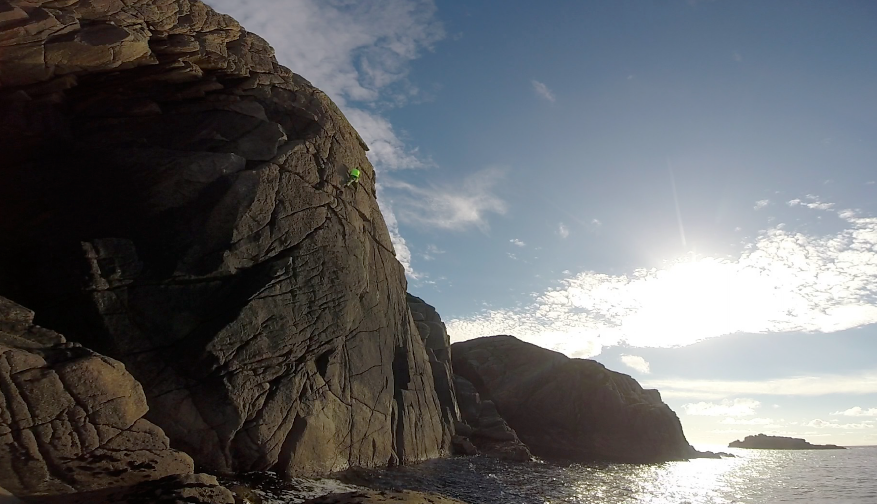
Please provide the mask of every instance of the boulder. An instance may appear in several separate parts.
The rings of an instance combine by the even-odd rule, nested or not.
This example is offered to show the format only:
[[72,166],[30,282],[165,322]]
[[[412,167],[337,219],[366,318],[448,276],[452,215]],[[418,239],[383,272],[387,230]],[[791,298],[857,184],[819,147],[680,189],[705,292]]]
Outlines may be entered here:
[[[457,437],[465,437],[478,452],[486,456],[507,460],[522,461],[530,460],[532,456],[529,449],[518,437],[516,433],[499,413],[494,402],[488,399],[484,399],[471,382],[459,375],[455,375],[454,381],[462,417],[462,421],[455,424]],[[469,445],[459,440],[454,445],[458,454],[471,455],[472,450]]]
[[[144,418],[148,408],[142,388],[118,361],[97,354],[74,343],[68,342],[61,335],[32,324],[34,313],[0,296],[0,486],[14,494],[34,502],[39,495],[48,502],[102,502],[94,496],[108,489],[117,489],[163,479],[199,479],[207,476],[192,475],[193,463],[189,456],[171,448],[162,430]],[[214,481],[213,495],[231,495]]]
[[[221,472],[272,470],[285,475],[321,475],[355,465],[372,466],[419,461],[448,451],[451,425],[443,418],[429,357],[406,302],[406,281],[375,198],[375,174],[365,155],[366,145],[329,98],[304,79],[278,64],[267,42],[197,0],[89,0],[13,2],[0,12],[0,151],[4,152],[4,177],[0,195],[0,294],[37,310],[37,322],[122,363],[143,388],[149,408],[145,418],[162,428],[174,447],[186,451],[200,467]],[[363,174],[358,184],[344,189],[348,171],[356,166]]]
[[[561,354],[519,340],[511,336],[493,336],[456,343],[452,346],[454,372],[470,382],[482,398],[480,416],[494,417],[493,406],[535,456],[582,461],[651,462],[686,459],[695,455],[686,439],[677,416],[661,399],[657,391],[646,391],[630,376],[609,370],[593,360],[571,359]],[[464,417],[476,409],[466,402],[461,394],[459,398]],[[503,437],[502,429],[492,429],[491,434]]]

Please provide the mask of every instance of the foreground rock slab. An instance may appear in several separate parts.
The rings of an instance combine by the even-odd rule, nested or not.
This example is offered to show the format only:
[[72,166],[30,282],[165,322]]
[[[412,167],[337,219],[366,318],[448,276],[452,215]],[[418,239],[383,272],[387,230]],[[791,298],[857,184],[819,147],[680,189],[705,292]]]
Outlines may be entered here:
[[189,456],[171,448],[162,430],[144,418],[148,408],[143,390],[121,363],[69,342],[61,335],[32,324],[34,313],[0,296],[0,485],[19,497],[62,494],[59,498],[70,499],[70,493],[115,487],[123,487],[172,475],[192,473],[194,464]]
[[452,344],[454,372],[469,381],[476,388],[482,399],[492,401],[500,415],[535,456],[585,461],[651,462],[688,459],[696,454],[688,443],[677,416],[662,400],[657,390],[645,390],[630,376],[615,372],[592,360],[570,359],[562,354],[521,341],[511,336],[493,336]]

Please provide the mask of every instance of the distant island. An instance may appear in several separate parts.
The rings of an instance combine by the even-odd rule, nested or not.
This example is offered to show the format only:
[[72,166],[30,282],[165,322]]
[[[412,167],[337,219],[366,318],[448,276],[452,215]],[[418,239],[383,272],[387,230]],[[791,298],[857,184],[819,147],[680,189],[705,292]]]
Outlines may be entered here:
[[815,450],[838,449],[845,449],[847,448],[831,444],[825,445],[815,445],[810,443],[803,439],[778,436],[770,436],[762,434],[751,436],[747,436],[742,441],[738,440],[731,442],[728,446],[732,448],[765,449],[788,450]]

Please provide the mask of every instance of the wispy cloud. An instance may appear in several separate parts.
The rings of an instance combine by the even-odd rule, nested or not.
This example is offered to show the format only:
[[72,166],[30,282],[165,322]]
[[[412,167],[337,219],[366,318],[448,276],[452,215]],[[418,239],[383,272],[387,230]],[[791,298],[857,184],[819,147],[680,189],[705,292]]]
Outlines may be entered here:
[[643,358],[639,356],[629,355],[623,355],[619,358],[623,364],[643,374],[650,374],[650,364]]
[[766,207],[770,204],[770,200],[766,199],[764,199],[756,202],[754,206],[754,210],[759,210]]
[[541,345],[557,344],[555,350],[578,352],[580,348],[597,349],[622,342],[641,347],[665,347],[691,344],[704,339],[735,333],[808,332],[834,332],[877,322],[877,218],[860,216],[852,210],[832,211],[833,205],[814,198],[791,207],[804,206],[836,216],[842,229],[830,235],[810,235],[789,230],[781,224],[764,231],[734,259],[722,258],[681,259],[664,267],[617,275],[586,271],[561,279],[559,287],[537,294],[531,304],[520,309],[493,310],[467,318],[448,321],[449,331],[457,341],[492,334],[511,334]]
[[831,413],[831,415],[836,416],[863,417],[873,417],[877,418],[877,408],[872,408],[866,409],[859,407],[854,407],[843,411],[839,411]]
[[561,238],[565,239],[569,237],[570,233],[568,226],[563,223],[558,223],[557,233]]
[[543,83],[536,80],[532,80],[531,83],[536,94],[540,97],[552,103],[555,103],[556,99],[554,95],[550,89]]
[[852,430],[871,429],[875,427],[874,423],[870,422],[851,423],[841,424],[835,420],[829,421],[818,419],[814,419],[805,425],[809,427],[837,429]]
[[417,225],[424,225],[442,229],[461,230],[474,226],[483,230],[488,228],[487,214],[505,214],[507,207],[506,202],[494,193],[495,186],[503,176],[503,170],[491,168],[477,172],[467,177],[458,185],[444,185],[418,186],[397,180],[384,181],[386,186],[396,189],[390,198],[392,206],[400,221]]
[[526,243],[521,240],[517,239],[513,239],[509,240],[509,242],[516,246],[521,247],[525,247],[526,245]]
[[740,418],[730,417],[725,419],[720,423],[727,425],[760,425],[758,426],[776,425],[778,424],[777,420],[773,419],[763,418]]
[[803,206],[811,209],[820,210],[825,210],[825,211],[833,209],[835,203],[830,203],[819,201],[818,197],[811,195],[807,195],[806,199],[794,199],[787,202],[787,205],[791,207],[798,206]]
[[753,399],[743,398],[739,398],[731,400],[724,400],[719,403],[707,402],[689,403],[683,405],[683,409],[688,415],[703,416],[725,416],[730,417],[753,416],[761,405],[759,401]]
[[783,396],[805,396],[809,397],[836,394],[851,394],[856,395],[877,394],[877,370],[869,372],[849,375],[823,375],[801,376],[759,381],[735,380],[699,380],[677,379],[646,380],[643,384],[644,387],[660,389],[664,397],[716,399],[744,396],[778,395]]
[[440,255],[445,253],[445,251],[441,249],[437,246],[433,244],[429,244],[426,249],[426,250],[421,256],[424,260],[429,261],[434,260],[436,255]]

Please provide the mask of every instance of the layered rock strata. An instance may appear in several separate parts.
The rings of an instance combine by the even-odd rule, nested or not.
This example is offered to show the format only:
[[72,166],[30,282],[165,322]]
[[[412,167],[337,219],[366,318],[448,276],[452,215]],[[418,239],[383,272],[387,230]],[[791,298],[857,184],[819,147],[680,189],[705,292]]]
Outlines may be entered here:
[[[140,386],[118,361],[94,353],[52,331],[33,325],[34,313],[0,296],[0,486],[18,496],[36,502],[36,496],[44,496],[45,502],[102,502],[107,489],[119,494],[133,491],[118,489],[146,483],[151,491],[162,487],[173,493],[165,484],[157,484],[153,480],[181,478],[183,482],[208,476],[192,475],[193,461],[186,454],[170,448],[168,439],[159,427],[144,419],[148,409],[145,396]],[[188,493],[201,498],[210,497],[210,502],[233,502],[232,494],[214,481]]]
[[[150,408],[146,418],[163,429],[174,447],[186,451],[201,467],[220,472],[271,470],[288,475],[322,474],[355,465],[370,466],[421,460],[443,454],[449,442],[427,353],[405,301],[405,279],[375,198],[375,179],[362,140],[327,96],[277,63],[267,42],[196,0],[114,0],[58,1],[5,1],[0,8],[0,147],[4,155],[4,183],[0,185],[0,293],[38,311],[37,322],[122,363],[142,385]],[[360,184],[344,188],[349,169],[362,170]]]
[[[685,438],[678,417],[661,399],[657,390],[645,390],[630,376],[611,371],[595,361],[569,358],[562,354],[523,342],[511,336],[493,336],[452,344],[454,372],[471,382],[479,392],[491,398],[499,413],[535,455],[548,458],[559,458],[582,461],[651,462],[686,459],[696,454]],[[461,406],[465,417],[466,408]]]

